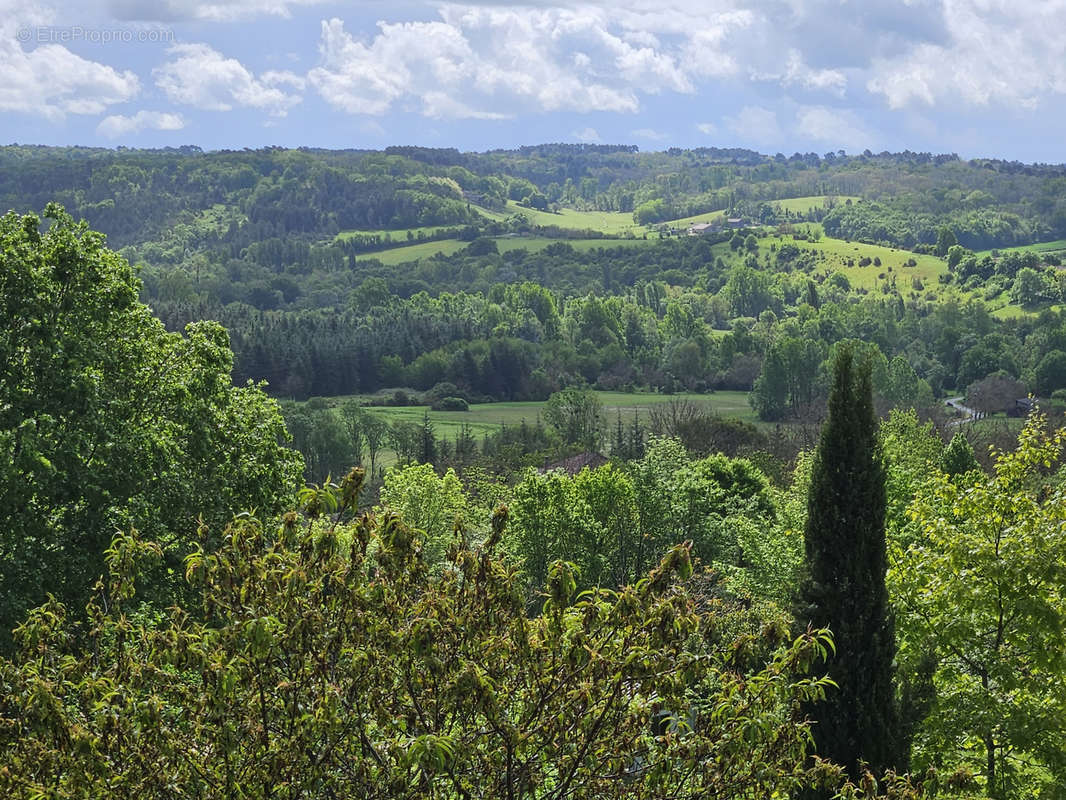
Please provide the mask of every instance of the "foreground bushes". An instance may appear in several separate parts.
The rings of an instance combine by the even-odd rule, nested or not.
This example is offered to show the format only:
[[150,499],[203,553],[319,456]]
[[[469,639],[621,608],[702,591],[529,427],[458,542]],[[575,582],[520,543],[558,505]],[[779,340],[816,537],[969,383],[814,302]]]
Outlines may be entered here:
[[196,606],[154,613],[136,602],[137,573],[159,556],[159,548],[131,534],[117,537],[108,553],[110,576],[99,585],[84,625],[54,600],[35,611],[17,632],[20,654],[0,667],[0,789],[5,797],[513,797],[517,798],[710,796],[737,799],[785,793],[835,770],[805,760],[808,728],[796,715],[797,701],[823,696],[827,681],[803,675],[827,652],[827,633],[815,630],[793,642],[781,639],[782,626],[763,624],[714,593],[693,596],[689,548],[676,546],[653,572],[633,587],[575,595],[574,567],[560,562],[552,566],[540,616],[527,617],[523,584],[495,553],[508,513],[498,508],[485,546],[472,551],[458,531],[441,576],[433,577],[423,561],[420,540],[391,512],[351,518],[363,475],[355,470],[341,485],[303,493],[303,514],[289,513],[277,526],[245,515],[231,523],[217,552],[196,551],[185,563]]

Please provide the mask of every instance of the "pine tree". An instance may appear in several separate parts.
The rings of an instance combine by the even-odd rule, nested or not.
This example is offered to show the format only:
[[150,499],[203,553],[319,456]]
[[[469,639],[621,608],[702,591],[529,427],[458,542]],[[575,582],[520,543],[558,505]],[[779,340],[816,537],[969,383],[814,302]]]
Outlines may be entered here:
[[905,767],[906,748],[901,738],[893,687],[894,627],[886,592],[885,473],[877,437],[869,364],[856,364],[851,347],[842,347],[835,360],[828,416],[815,457],[808,499],[808,517],[805,531],[806,577],[801,588],[797,623],[832,629],[836,652],[829,663],[829,674],[839,687],[822,702],[810,704],[805,710],[814,721],[813,734],[817,755],[844,766],[853,778],[860,777],[860,764],[865,762],[876,776],[886,769]]

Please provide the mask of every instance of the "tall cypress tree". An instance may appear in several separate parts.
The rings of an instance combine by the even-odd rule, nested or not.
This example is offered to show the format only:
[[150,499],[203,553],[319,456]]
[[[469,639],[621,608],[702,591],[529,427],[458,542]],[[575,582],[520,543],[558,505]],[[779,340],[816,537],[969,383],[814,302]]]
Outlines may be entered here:
[[815,457],[809,493],[805,541],[807,575],[801,587],[796,622],[832,629],[836,650],[828,664],[828,673],[838,686],[822,702],[811,704],[805,709],[812,721],[817,755],[844,766],[852,778],[859,777],[859,762],[866,762],[876,776],[889,768],[905,768],[906,748],[901,736],[893,687],[894,627],[886,592],[885,473],[878,441],[869,363],[857,364],[850,346],[842,346],[835,358],[828,413]]

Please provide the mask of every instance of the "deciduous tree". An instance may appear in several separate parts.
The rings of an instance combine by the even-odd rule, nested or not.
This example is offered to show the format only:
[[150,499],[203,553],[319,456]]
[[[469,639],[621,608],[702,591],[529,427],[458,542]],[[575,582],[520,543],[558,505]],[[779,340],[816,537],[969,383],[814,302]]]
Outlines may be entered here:
[[[46,211],[45,232],[38,216],[8,214],[0,218],[0,383],[0,641],[25,611],[51,594],[82,609],[116,527],[135,526],[162,543],[168,561],[181,558],[195,530],[198,515],[218,524],[245,507],[271,513],[294,494],[300,474],[300,455],[279,443],[287,436],[277,406],[256,386],[233,387],[231,380],[233,361],[226,332],[214,322],[188,325],[184,335],[169,333],[138,299],[139,283],[128,263],[105,246],[103,238],[53,204]],[[169,586],[162,572],[157,590],[165,594]]]
[[927,653],[933,654],[935,702],[916,739],[916,767],[931,765],[943,771],[970,770],[982,778],[986,795],[995,798],[1054,796],[1066,782],[1066,540],[1061,533],[1066,523],[1066,494],[1059,475],[1049,480],[1045,471],[1059,461],[1065,440],[1061,430],[1048,436],[1043,416],[1033,414],[1025,426],[1015,452],[998,454],[992,476],[974,470],[954,476],[935,471],[909,510],[922,535],[914,538],[907,549],[896,552],[890,579],[900,613],[901,659],[905,669],[916,670]]

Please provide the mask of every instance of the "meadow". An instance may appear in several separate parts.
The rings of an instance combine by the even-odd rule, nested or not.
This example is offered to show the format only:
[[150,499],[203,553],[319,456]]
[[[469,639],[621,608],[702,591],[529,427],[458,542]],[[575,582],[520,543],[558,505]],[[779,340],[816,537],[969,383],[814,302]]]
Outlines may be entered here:
[[1016,252],[1034,252],[1039,254],[1056,253],[1066,253],[1066,238],[1052,241],[1014,247],[1004,248],[1000,248],[994,251],[990,249],[989,250],[979,251],[976,254],[979,258],[997,252],[1001,254]]
[[[827,202],[841,203],[848,200],[857,201],[861,198],[851,196],[822,195],[791,198],[779,200],[767,201],[770,205],[793,213],[806,214],[812,210],[827,207]],[[667,221],[650,227],[656,227],[663,225],[675,228],[686,229],[693,224],[708,223],[723,219],[726,214],[726,210],[716,210],[688,216]]]
[[[560,239],[544,237],[515,235],[515,236],[494,237],[500,253],[522,249],[537,252],[552,244],[566,244],[581,252],[599,248],[627,247],[645,245],[654,240],[641,238],[631,239]],[[402,246],[380,251],[358,255],[356,260],[377,260],[387,266],[393,266],[403,263],[431,257],[437,254],[451,255],[464,249],[470,243],[454,239],[449,239]]]
[[486,210],[479,207],[477,211],[490,218],[499,220],[515,214],[523,214],[532,225],[541,226],[554,226],[565,229],[580,230],[596,230],[608,235],[621,235],[629,232],[636,236],[641,236],[648,229],[635,223],[632,213],[603,211],[581,211],[569,208],[560,208],[557,212],[549,211],[542,211],[520,205],[513,201],[508,201],[506,214]]
[[813,210],[828,207],[830,202],[837,205],[844,203],[848,201],[857,202],[862,198],[848,195],[821,195],[819,196],[807,196],[770,201],[770,205],[778,207],[788,212],[806,214]]
[[[948,272],[945,260],[931,255],[916,254],[908,250],[831,238],[821,235],[821,224],[805,223],[794,227],[800,235],[809,234],[819,238],[812,240],[796,239],[785,233],[769,232],[757,237],[759,253],[775,252],[785,244],[794,244],[801,250],[816,253],[820,262],[815,272],[827,275],[837,272],[844,273],[852,287],[873,291],[894,277],[898,287],[905,295],[911,291],[943,293],[944,287],[938,282],[939,276]],[[732,250],[728,241],[714,245],[712,252],[717,257],[721,256],[726,262],[740,258],[740,254]],[[871,263],[863,268],[857,265],[862,258],[869,258]],[[916,265],[906,266],[912,258]],[[915,278],[923,288],[918,289]]]
[[417,238],[420,233],[426,236],[433,236],[443,231],[454,231],[463,226],[451,225],[449,226],[425,226],[408,228],[367,230],[348,230],[339,232],[334,238],[335,241],[344,241],[352,238],[364,236],[373,236],[390,237],[392,241],[398,245],[403,245],[409,243],[408,236]]
[[[725,211],[715,211],[672,220],[653,226],[636,225],[630,213],[601,211],[581,211],[564,207],[556,211],[541,211],[523,206],[509,200],[506,213],[477,207],[478,212],[490,219],[500,221],[514,214],[523,214],[532,225],[551,226],[571,230],[595,230],[610,236],[631,235],[636,238],[610,239],[570,239],[562,240],[580,252],[602,247],[628,246],[647,243],[658,238],[653,230],[661,225],[682,229],[694,224],[711,222],[723,218]],[[447,228],[437,226],[398,230],[348,231],[339,233],[336,238],[340,240],[359,235],[390,235],[397,246],[378,251],[357,255],[358,260],[377,260],[388,267],[440,254],[451,255],[463,249],[467,243],[455,239],[410,243],[406,242],[408,234],[415,237],[421,232],[429,236]],[[827,201],[841,202],[855,198],[822,195],[801,197],[772,201],[773,205],[795,213],[806,213],[815,208],[825,207]],[[522,249],[536,252],[559,240],[540,236],[504,236],[495,238],[500,252]],[[869,281],[864,273],[856,273],[857,284],[873,288],[877,280]],[[847,255],[828,246],[824,251],[841,255],[840,263],[845,265]],[[878,248],[882,251],[893,252],[890,248]]]
[[[391,422],[398,421],[420,422],[427,413],[439,436],[452,438],[466,424],[476,436],[480,437],[499,429],[501,425],[519,425],[523,420],[532,425],[546,406],[543,401],[470,404],[470,411],[434,411],[425,406],[385,407],[369,407],[368,411]],[[615,423],[619,414],[626,423],[631,422],[635,415],[645,420],[651,406],[677,399],[685,399],[711,409],[725,417],[738,418],[751,422],[755,422],[755,415],[748,402],[748,393],[740,391],[724,391],[707,394],[681,393],[670,395],[650,393],[632,393],[595,391],[602,405],[605,419],[609,425]],[[335,403],[346,398],[335,398]]]
[[[471,404],[469,411],[434,411],[425,406],[386,407],[370,405],[366,410],[390,423],[402,421],[420,424],[427,415],[438,438],[452,441],[465,425],[478,440],[499,430],[502,425],[516,426],[524,422],[534,424],[543,411],[546,402],[540,401]],[[652,406],[673,400],[684,399],[709,409],[724,417],[735,418],[754,423],[758,420],[748,401],[748,391],[723,391],[706,394],[688,393],[666,394],[595,391],[603,407],[603,417],[609,432],[621,416],[624,425],[637,417],[646,423]],[[396,457],[392,450],[387,450],[379,461],[384,467],[395,463]],[[334,407],[350,397],[336,397],[329,400]],[[368,396],[353,396],[358,400],[369,400]]]

